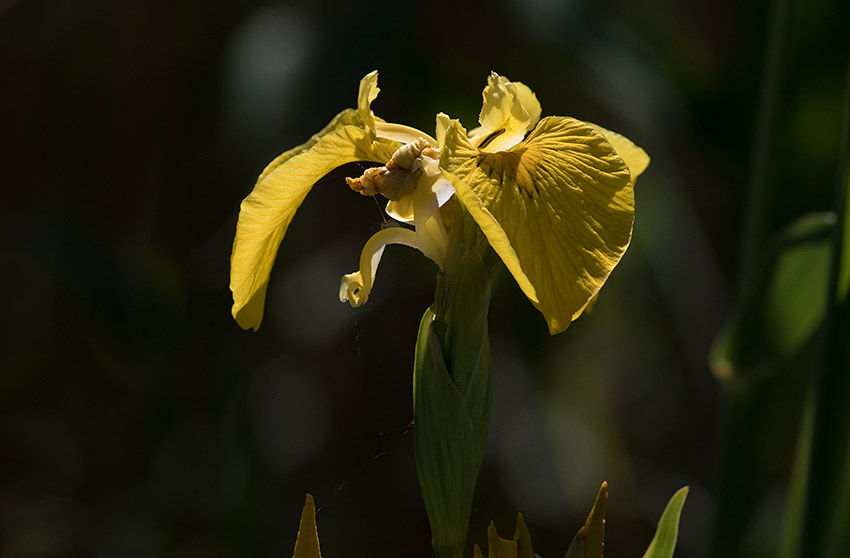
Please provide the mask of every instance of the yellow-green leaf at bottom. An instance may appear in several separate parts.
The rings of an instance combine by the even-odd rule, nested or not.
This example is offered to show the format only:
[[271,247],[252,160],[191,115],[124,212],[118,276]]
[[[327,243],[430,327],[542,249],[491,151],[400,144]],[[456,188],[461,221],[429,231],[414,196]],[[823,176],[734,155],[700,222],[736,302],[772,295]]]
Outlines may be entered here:
[[634,213],[633,189],[629,168],[602,133],[589,124],[571,118],[550,117],[542,120],[525,141],[507,151],[492,153],[481,152],[470,143],[462,126],[456,120],[448,127],[441,158],[441,169],[454,186],[458,197],[476,221],[525,294],[545,317],[551,334],[563,331],[583,310],[607,279],[630,243]]
[[675,548],[678,536],[680,515],[690,488],[684,487],[676,492],[670,500],[667,505],[658,524],[657,530],[643,558],[672,558]]
[[584,525],[575,536],[564,558],[602,558],[604,547],[605,515],[608,495],[607,488],[607,482],[602,482],[597,497]]
[[[504,539],[499,536],[494,523],[491,521],[488,530],[488,558],[535,558],[528,529],[524,521],[521,512],[517,516],[516,529],[512,539]],[[483,558],[483,554],[478,544],[474,545],[474,558]]]
[[313,498],[310,494],[307,494],[305,504],[302,511],[299,529],[293,555],[293,558],[321,558],[320,548],[315,518],[315,506]]
[[603,482],[598,493],[597,498],[584,526],[581,531],[582,537],[584,544],[584,558],[602,558],[604,546],[605,518],[605,514],[608,494],[607,491],[607,482]]
[[[234,300],[232,311],[234,317],[243,329],[258,329],[262,319],[266,289],[273,264],[280,244],[295,213],[315,183],[333,169],[347,163],[362,160],[386,162],[399,144],[385,140],[372,141],[369,132],[359,127],[342,123],[358,119],[353,111],[341,113],[319,136],[315,136],[305,144],[285,153],[272,162],[261,175],[254,189],[242,202],[232,251],[230,285]],[[336,129],[328,130],[334,126],[341,126]]]

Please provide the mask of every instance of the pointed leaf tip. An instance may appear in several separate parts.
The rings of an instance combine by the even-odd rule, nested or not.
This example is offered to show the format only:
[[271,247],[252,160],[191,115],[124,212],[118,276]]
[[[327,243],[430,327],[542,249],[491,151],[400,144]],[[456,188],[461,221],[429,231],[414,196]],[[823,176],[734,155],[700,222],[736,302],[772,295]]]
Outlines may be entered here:
[[607,482],[603,481],[601,485],[595,501],[585,523],[579,530],[572,541],[566,553],[565,558],[602,558],[604,547],[604,535],[605,513],[607,502]]
[[302,510],[300,525],[293,555],[293,558],[321,558],[319,542],[315,517],[315,504],[312,496],[308,493],[306,496],[305,504]]
[[517,558],[535,558],[530,535],[527,526],[521,513],[517,513],[517,524],[514,539],[517,545]]
[[675,493],[668,503],[659,521],[657,530],[643,558],[672,558],[677,541],[679,524],[681,513],[683,507],[689,491],[689,487],[684,487]]
[[[491,521],[487,531],[488,537],[488,558],[535,558],[530,535],[521,513],[518,512],[515,532],[512,539],[505,539],[499,536],[494,522]],[[485,558],[477,543],[474,548],[474,558]]]
[[581,531],[584,547],[584,558],[602,558],[603,554],[604,546],[605,515],[608,495],[607,486],[607,482],[603,481],[598,492],[596,499],[584,526]]

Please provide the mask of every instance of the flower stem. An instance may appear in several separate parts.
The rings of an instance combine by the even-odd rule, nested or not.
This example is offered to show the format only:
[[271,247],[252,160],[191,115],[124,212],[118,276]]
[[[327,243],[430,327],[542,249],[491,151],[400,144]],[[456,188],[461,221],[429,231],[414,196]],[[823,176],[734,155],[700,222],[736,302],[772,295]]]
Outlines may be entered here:
[[414,370],[414,442],[418,477],[431,528],[433,549],[442,558],[460,558],[464,552],[473,496],[489,427],[492,390],[491,363],[487,324],[491,273],[480,254],[489,250],[479,228],[456,200],[451,200],[442,208],[451,237],[445,268],[438,274],[434,304],[426,312],[420,326]]

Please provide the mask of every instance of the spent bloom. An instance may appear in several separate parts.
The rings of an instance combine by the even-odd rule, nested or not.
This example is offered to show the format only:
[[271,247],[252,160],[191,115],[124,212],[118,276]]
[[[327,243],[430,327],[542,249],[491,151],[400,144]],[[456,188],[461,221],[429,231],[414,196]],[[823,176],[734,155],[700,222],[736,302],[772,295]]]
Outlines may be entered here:
[[437,114],[435,136],[404,125],[385,122],[372,113],[371,104],[378,95],[377,71],[361,79],[357,108],[342,111],[324,129],[303,144],[278,156],[261,174],[252,193],[242,202],[231,260],[231,288],[234,298],[233,315],[241,327],[257,329],[261,322],[267,284],[278,248],[295,213],[314,184],[332,169],[353,161],[370,161],[380,164],[347,182],[351,189],[369,196],[380,194],[388,199],[386,214],[405,225],[385,228],[374,234],[362,249],[359,270],[342,278],[339,298],[355,307],[367,301],[385,245],[402,244],[416,248],[444,269],[450,238],[450,226],[443,218],[442,207],[455,196],[473,218],[525,294],[546,319],[552,335],[564,330],[591,302],[629,246],[634,216],[633,184],[650,162],[645,152],[623,136],[590,123],[566,117],[541,117],[541,105],[529,87],[492,73],[485,88],[478,127],[469,131],[443,113]]

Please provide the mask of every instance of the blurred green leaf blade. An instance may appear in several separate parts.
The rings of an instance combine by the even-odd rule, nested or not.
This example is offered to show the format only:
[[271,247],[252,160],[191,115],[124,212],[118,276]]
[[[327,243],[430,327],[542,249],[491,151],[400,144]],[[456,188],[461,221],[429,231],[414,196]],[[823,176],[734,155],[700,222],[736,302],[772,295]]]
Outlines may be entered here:
[[583,558],[583,546],[581,538],[581,532],[579,531],[575,536],[571,544],[566,553],[565,558]]
[[830,257],[830,236],[837,220],[832,212],[804,214],[788,226],[765,251],[764,263],[759,267],[757,286],[744,295],[735,313],[716,339],[710,354],[711,368],[720,380],[766,373],[798,353],[812,337],[822,323],[826,307]]
[[689,489],[687,486],[674,493],[663,513],[658,525],[655,535],[643,557],[644,558],[671,558],[675,549],[678,536],[679,521],[681,514]]

